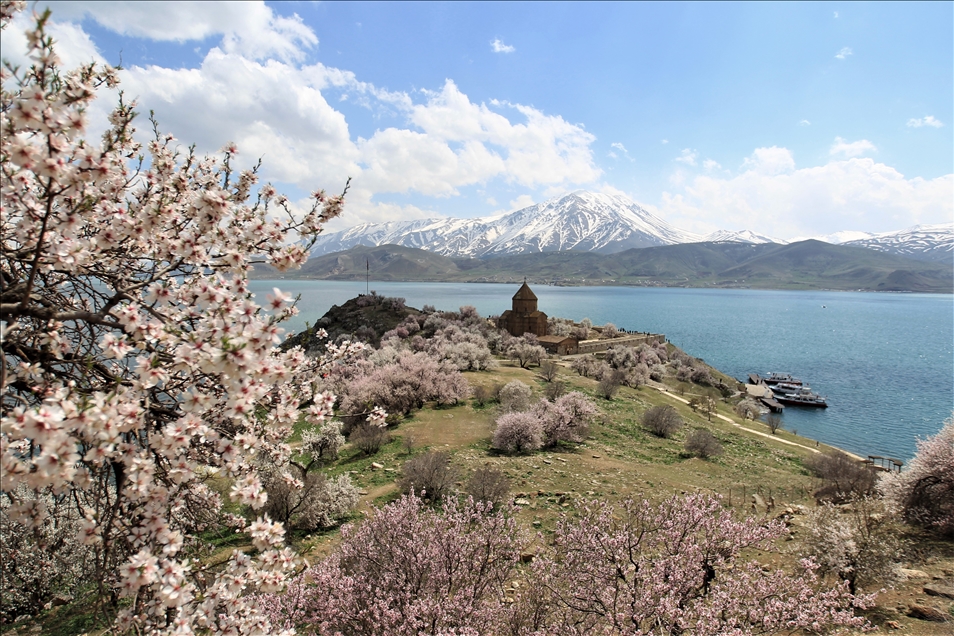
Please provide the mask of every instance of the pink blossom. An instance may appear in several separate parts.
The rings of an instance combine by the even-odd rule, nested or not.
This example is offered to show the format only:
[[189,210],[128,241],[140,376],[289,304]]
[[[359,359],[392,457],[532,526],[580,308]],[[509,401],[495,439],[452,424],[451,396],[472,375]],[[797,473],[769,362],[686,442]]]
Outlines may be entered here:
[[[60,68],[43,20],[27,33],[33,67],[5,71],[0,143],[3,207],[0,248],[6,291],[19,288],[23,295],[4,303],[4,344],[11,346],[3,379],[5,409],[0,424],[0,480],[4,493],[23,493],[3,512],[26,528],[42,528],[48,514],[68,515],[76,546],[96,545],[87,562],[91,579],[133,598],[131,607],[115,615],[120,631],[204,630],[228,633],[268,632],[267,620],[242,596],[257,585],[279,590],[290,559],[287,555],[260,560],[234,556],[220,574],[207,575],[185,568],[183,545],[196,545],[204,529],[227,520],[220,497],[204,483],[211,474],[232,483],[231,498],[244,505],[261,508],[268,499],[258,475],[258,457],[287,454],[285,439],[298,419],[300,404],[319,403],[321,418],[332,416],[334,396],[318,395],[312,380],[329,367],[356,354],[362,348],[345,345],[320,358],[306,358],[301,351],[277,351],[282,332],[277,322],[295,313],[288,296],[277,291],[269,315],[250,298],[246,276],[252,262],[262,259],[286,268],[302,264],[323,222],[341,213],[341,197],[316,200],[300,221],[280,221],[268,206],[282,201],[267,185],[260,200],[250,191],[258,178],[253,169],[238,173],[230,164],[238,148],[230,143],[218,157],[198,157],[161,131],[141,147],[134,132],[135,103],[120,101],[109,115],[110,127],[101,138],[84,140],[85,114],[99,90],[117,85],[116,70],[91,65],[68,73]],[[20,5],[4,2],[2,19],[5,27]],[[157,576],[157,560],[181,574]],[[70,502],[55,511],[45,501]]]

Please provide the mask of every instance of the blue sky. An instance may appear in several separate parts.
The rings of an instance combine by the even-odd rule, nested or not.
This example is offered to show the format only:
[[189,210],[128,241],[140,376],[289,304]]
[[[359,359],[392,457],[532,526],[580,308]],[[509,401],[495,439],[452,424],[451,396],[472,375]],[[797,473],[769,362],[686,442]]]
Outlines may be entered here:
[[[577,188],[622,193],[675,225],[696,232],[749,229],[786,239],[852,230],[879,232],[954,220],[954,93],[954,12],[952,3],[693,3],[446,3],[84,3],[50,3],[64,60],[75,63],[92,57],[116,64],[122,58],[124,89],[139,98],[141,110],[154,109],[165,129],[209,152],[234,139],[249,159],[264,156],[265,176],[297,199],[316,187],[338,190],[347,176],[355,178],[347,215],[332,230],[361,222],[442,216],[471,217],[506,212]],[[18,60],[17,37],[4,36],[3,56]]]

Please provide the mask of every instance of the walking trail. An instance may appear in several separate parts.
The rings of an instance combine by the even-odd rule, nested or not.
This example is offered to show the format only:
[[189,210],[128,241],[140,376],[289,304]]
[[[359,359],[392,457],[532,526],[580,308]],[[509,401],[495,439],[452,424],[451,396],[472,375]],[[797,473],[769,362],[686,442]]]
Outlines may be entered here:
[[[731,424],[735,427],[743,430],[749,433],[769,439],[776,442],[805,449],[814,453],[822,452],[817,448],[815,448],[791,441],[760,431],[749,428],[742,425],[728,417],[718,413],[714,413],[715,417]],[[663,388],[656,386],[656,389],[674,399],[688,405],[689,401]],[[855,454],[839,449],[843,453],[859,461],[863,461],[863,458]]]

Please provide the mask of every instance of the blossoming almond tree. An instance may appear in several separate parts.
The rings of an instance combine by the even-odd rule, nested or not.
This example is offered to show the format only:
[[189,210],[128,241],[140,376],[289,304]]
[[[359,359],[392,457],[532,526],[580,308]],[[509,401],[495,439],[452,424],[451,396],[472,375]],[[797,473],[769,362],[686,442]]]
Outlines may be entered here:
[[835,626],[863,627],[867,621],[854,615],[853,608],[872,604],[873,596],[855,596],[848,591],[847,583],[825,590],[815,573],[817,565],[806,559],[797,572],[771,571],[756,562],[743,559],[744,549],[766,549],[787,531],[779,521],[765,523],[753,518],[739,520],[723,509],[720,500],[701,494],[672,497],[658,504],[628,500],[617,509],[604,502],[585,502],[577,520],[567,517],[558,522],[551,548],[533,562],[514,604],[514,633],[582,635],[586,634],[655,635],[690,634],[701,636],[819,632]]
[[879,486],[887,501],[901,512],[906,521],[934,530],[941,535],[954,538],[954,416],[946,420],[937,434],[917,442],[917,452],[903,472],[882,475]]
[[373,510],[362,525],[343,527],[341,545],[327,558],[292,581],[285,595],[263,595],[263,604],[276,623],[287,627],[300,626],[302,633],[325,635],[386,635],[391,636],[507,634],[506,582],[513,576],[527,541],[519,529],[511,506],[494,512],[492,503],[446,501],[439,512],[425,506],[423,500],[413,495],[406,495],[382,509]]
[[421,500],[410,495],[371,513],[362,525],[343,529],[341,544],[331,556],[293,580],[286,595],[264,595],[263,604],[276,623],[318,635],[413,635],[612,636],[734,635],[822,633],[836,627],[866,627],[866,620],[853,614],[854,605],[864,607],[872,598],[850,594],[846,583],[826,590],[815,575],[816,564],[806,560],[796,573],[768,569],[742,556],[746,549],[767,548],[786,531],[781,523],[753,519],[737,520],[713,497],[695,494],[673,497],[658,503],[627,501],[619,506],[597,501],[586,502],[559,520],[551,542],[540,537],[531,564],[520,565],[530,546],[516,524],[512,505],[495,511],[491,503],[447,501],[441,512],[426,508]]
[[[92,65],[63,73],[46,28],[47,12],[29,33],[30,69],[3,68],[0,162],[3,207],[0,222],[2,438],[2,503],[9,518],[28,530],[41,528],[53,510],[69,509],[80,525],[77,540],[91,548],[91,568],[103,608],[122,630],[153,633],[258,633],[268,630],[267,620],[245,597],[251,591],[277,591],[296,562],[280,525],[261,515],[253,524],[223,512],[223,497],[258,510],[267,500],[254,460],[265,455],[281,463],[291,453],[284,441],[301,414],[315,425],[331,414],[335,397],[318,393],[312,381],[319,366],[352,354],[360,345],[330,347],[324,359],[307,359],[300,350],[278,352],[279,322],[296,311],[289,296],[275,289],[266,312],[252,300],[246,276],[255,258],[284,271],[306,261],[309,244],[326,221],[340,214],[344,199],[315,192],[312,208],[298,218],[270,184],[256,189],[256,171],[235,169],[236,148],[230,144],[216,157],[200,157],[157,130],[144,149],[134,138],[134,105],[121,98],[100,143],[85,138],[86,110],[98,89],[117,85],[116,70]],[[248,533],[257,553],[236,552],[215,571],[190,558],[202,530],[225,521]],[[2,3],[3,28],[25,3]]]

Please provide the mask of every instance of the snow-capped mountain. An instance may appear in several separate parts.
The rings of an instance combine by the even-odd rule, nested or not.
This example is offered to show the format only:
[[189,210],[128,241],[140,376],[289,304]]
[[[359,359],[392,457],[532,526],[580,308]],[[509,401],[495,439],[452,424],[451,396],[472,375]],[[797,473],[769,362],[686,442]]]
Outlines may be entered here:
[[842,244],[851,241],[866,239],[876,235],[869,232],[845,230],[822,236],[807,236],[794,238],[789,242],[797,242],[812,239],[822,241],[831,244]]
[[900,231],[875,234],[868,237],[843,242],[844,245],[863,247],[923,260],[936,261],[951,260],[954,255],[954,223],[933,225],[918,225]]
[[702,237],[674,227],[624,196],[578,191],[500,216],[471,219],[444,218],[362,225],[343,231],[320,236],[311,253],[317,255],[340,251],[359,245],[374,246],[385,244],[394,244],[422,249],[448,256],[480,257],[498,255],[571,250],[613,253],[636,247],[645,247],[702,241]]
[[710,242],[729,242],[759,244],[766,243],[783,244],[788,244],[788,241],[767,236],[749,230],[735,231],[720,230],[705,236],[701,241]]
[[[703,236],[681,230],[649,212],[625,196],[596,193],[581,190],[503,215],[471,219],[440,218],[361,225],[343,231],[320,235],[312,251],[313,256],[342,251],[359,245],[372,246],[392,244],[421,249],[452,257],[483,257],[500,255],[573,250],[614,253],[633,248],[700,242],[729,242],[790,244],[805,238],[782,240],[749,230],[733,232],[722,230]],[[901,231],[876,234],[847,230],[815,239],[830,243],[864,247],[924,260],[941,261],[954,257],[954,224],[916,226]]]

